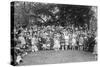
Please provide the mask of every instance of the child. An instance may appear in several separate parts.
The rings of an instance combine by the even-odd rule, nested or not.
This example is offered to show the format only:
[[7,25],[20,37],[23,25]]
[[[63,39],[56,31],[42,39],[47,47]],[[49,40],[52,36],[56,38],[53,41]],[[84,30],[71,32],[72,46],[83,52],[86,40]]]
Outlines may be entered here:
[[65,50],[65,40],[63,36],[63,34],[60,39],[61,49],[61,50]]
[[23,35],[19,35],[18,40],[21,42],[21,46],[24,46],[26,44],[25,37],[24,39]]
[[68,34],[69,33],[65,34],[65,49],[68,50],[69,41],[69,37]]
[[75,38],[73,36],[72,41],[72,50],[75,50],[76,42]]
[[22,57],[22,55],[23,51],[22,53],[20,43],[19,41],[14,50],[15,52],[15,58],[16,56],[15,61],[16,65],[20,64],[23,60]]
[[38,49],[36,45],[32,45],[32,52],[34,52],[38,51]]
[[83,41],[84,41],[82,36],[80,36],[79,41],[79,50],[83,50]]
[[32,48],[32,52],[38,51],[38,49],[36,45],[36,37],[34,35],[31,40]]
[[23,61],[21,55],[19,54],[16,59],[16,63],[19,64]]
[[60,46],[60,43],[58,38],[56,36],[54,39],[54,47],[53,45],[54,50],[57,50],[55,51],[59,50]]

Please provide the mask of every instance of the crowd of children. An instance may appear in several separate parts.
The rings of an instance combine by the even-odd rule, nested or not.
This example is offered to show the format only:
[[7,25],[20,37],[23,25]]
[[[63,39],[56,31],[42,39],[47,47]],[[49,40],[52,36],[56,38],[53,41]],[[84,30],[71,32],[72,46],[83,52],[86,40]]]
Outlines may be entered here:
[[[24,28],[21,26],[19,27],[14,28],[13,35],[14,35],[13,42],[15,43],[11,44],[12,46],[11,48],[14,54],[12,54],[13,59],[11,60],[15,63],[13,64],[20,64],[21,61],[22,63],[22,58],[26,55],[31,52],[35,52],[43,50],[56,50],[54,51],[63,50],[77,50],[92,51],[92,52],[96,50],[98,49],[96,48],[95,47],[97,47],[96,41],[95,37],[96,39],[96,36],[92,34],[85,30],[86,31],[80,30],[77,28],[70,28],[59,26],[40,26],[42,27],[36,26],[32,26],[25,28]],[[95,48],[95,50],[93,49]]]

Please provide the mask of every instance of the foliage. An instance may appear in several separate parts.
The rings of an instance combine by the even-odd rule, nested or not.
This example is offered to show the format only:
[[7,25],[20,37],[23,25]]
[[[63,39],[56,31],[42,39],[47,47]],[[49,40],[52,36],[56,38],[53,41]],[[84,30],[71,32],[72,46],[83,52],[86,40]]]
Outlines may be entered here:
[[15,25],[22,25],[26,27],[32,25],[39,25],[37,26],[46,25],[55,25],[68,26],[73,25],[75,27],[83,27],[84,29],[87,28],[89,29],[90,22],[91,18],[94,14],[93,10],[91,10],[92,6],[88,6],[74,5],[57,4],[42,3],[36,2],[18,2],[16,1],[14,6],[15,10],[15,15],[14,13],[15,17],[14,15],[15,20],[14,21]]

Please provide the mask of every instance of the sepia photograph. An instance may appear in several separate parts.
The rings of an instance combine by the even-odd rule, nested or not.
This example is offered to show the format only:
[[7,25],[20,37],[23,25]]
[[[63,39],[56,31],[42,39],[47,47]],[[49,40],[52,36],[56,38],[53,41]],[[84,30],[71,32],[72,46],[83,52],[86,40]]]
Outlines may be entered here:
[[97,20],[98,11],[97,13],[98,8],[97,6],[87,5],[82,5],[66,4],[50,3],[36,2],[18,1],[14,1],[10,3],[10,7],[11,13],[10,11],[11,29],[10,33],[11,37],[10,51],[11,61],[11,65],[16,66],[36,65],[50,64],[69,63],[80,62],[84,62],[97,61],[98,59],[98,39],[97,41],[98,35],[98,29],[97,25],[99,24],[97,22],[98,18]]

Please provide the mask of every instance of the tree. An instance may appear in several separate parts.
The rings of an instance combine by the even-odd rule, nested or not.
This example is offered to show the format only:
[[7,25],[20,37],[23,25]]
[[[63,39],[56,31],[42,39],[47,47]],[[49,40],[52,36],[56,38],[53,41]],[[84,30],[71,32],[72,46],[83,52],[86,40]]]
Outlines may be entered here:
[[56,5],[52,4],[48,4],[35,2],[36,3],[32,2],[15,2],[15,22],[21,23],[22,25],[22,23],[26,25],[29,25],[30,24],[29,20],[32,20],[29,18],[33,17],[35,20],[34,24],[40,24],[38,23],[43,24],[46,25],[44,24],[49,24],[55,22],[56,19],[58,19],[57,16],[57,12],[59,12],[59,10]]
[[85,6],[77,5],[73,5],[57,4],[42,3],[36,2],[15,2],[15,23],[17,23],[17,22],[21,24],[23,24],[27,26],[31,24],[36,25],[34,24],[39,25],[59,25],[66,26],[73,25],[77,27],[80,26],[84,28],[86,25],[89,29],[89,23],[92,15],[91,10],[91,6]]

